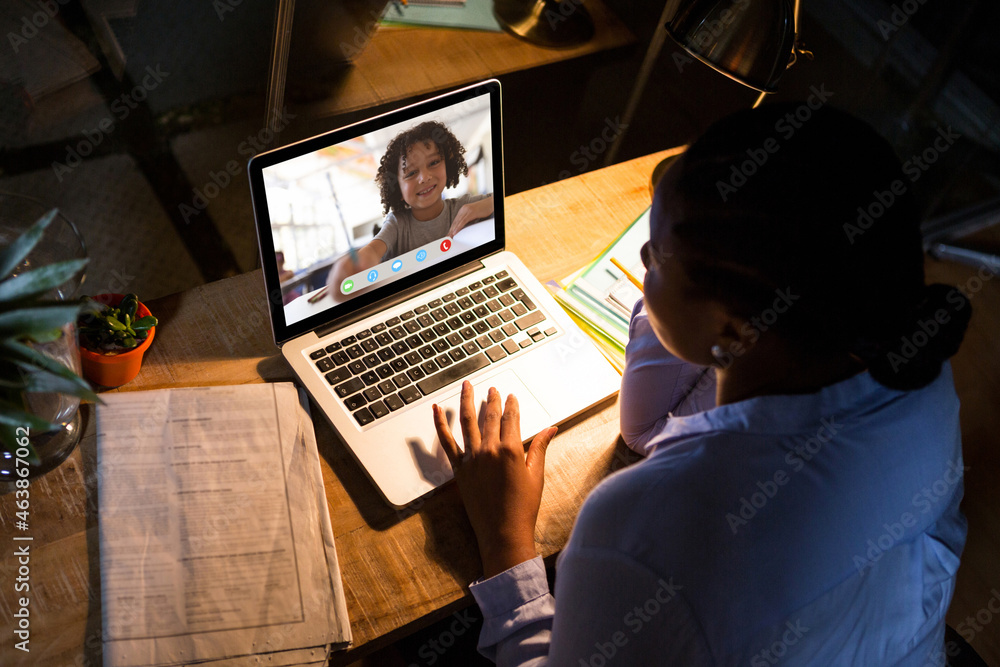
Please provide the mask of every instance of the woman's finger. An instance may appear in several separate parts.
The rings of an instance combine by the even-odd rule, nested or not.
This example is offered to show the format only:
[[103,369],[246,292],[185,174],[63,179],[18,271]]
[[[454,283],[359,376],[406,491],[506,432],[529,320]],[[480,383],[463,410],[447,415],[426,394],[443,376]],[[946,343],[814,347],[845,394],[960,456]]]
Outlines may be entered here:
[[510,394],[507,398],[500,425],[500,437],[502,441],[518,445],[523,442],[520,433],[520,426],[519,403],[514,394]]
[[499,442],[500,436],[500,425],[502,413],[501,404],[499,393],[494,387],[490,387],[487,398],[484,420],[483,433],[483,438],[491,443]]
[[481,434],[476,419],[473,388],[470,382],[464,381],[462,388],[459,420],[467,453],[475,450],[479,447],[481,439]]
[[542,431],[533,438],[526,456],[526,467],[531,477],[540,485],[544,482],[544,465],[547,448],[557,431],[557,427],[553,426]]
[[438,438],[452,466],[453,470],[457,470],[462,455],[453,436],[444,411],[436,403],[432,407],[433,419]]

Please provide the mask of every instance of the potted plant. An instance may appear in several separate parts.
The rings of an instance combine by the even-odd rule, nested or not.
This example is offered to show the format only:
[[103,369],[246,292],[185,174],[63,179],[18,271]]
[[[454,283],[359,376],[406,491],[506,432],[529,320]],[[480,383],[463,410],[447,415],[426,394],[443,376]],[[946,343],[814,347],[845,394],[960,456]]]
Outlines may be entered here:
[[0,447],[3,451],[1,471],[5,479],[30,477],[55,467],[74,449],[80,436],[75,421],[79,399],[100,400],[88,384],[70,368],[77,359],[75,334],[72,327],[82,307],[81,302],[53,299],[52,295],[81,271],[87,262],[86,258],[39,264],[31,258],[46,229],[59,214],[54,208],[0,250],[0,405]]
[[132,380],[140,371],[143,355],[155,336],[155,326],[159,323],[145,305],[140,302],[135,294],[103,294],[91,298],[88,306],[78,319],[81,346],[80,350],[84,376],[96,384],[108,387],[120,386]]

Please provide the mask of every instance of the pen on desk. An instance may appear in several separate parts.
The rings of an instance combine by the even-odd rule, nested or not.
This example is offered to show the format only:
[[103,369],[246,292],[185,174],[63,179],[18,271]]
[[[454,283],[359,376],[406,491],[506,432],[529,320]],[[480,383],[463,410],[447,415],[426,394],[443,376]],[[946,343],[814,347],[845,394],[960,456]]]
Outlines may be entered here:
[[643,283],[639,280],[615,258],[611,256],[610,260],[614,266],[615,266],[624,273],[624,275],[641,291],[643,288]]
[[326,287],[324,287],[307,299],[308,303],[314,303],[325,297],[329,289]]

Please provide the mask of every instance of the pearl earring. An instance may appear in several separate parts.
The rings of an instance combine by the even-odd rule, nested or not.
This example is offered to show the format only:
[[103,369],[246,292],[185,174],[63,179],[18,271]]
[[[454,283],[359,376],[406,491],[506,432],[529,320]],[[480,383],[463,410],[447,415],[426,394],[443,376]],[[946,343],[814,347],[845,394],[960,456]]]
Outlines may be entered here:
[[724,354],[724,350],[720,345],[716,344],[711,347],[711,353],[717,360],[721,361]]

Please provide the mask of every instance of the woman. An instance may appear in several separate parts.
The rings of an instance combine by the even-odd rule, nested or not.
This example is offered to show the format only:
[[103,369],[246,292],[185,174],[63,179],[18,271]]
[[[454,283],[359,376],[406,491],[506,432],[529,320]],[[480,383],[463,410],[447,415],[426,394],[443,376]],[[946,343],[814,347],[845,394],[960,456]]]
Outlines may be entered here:
[[[491,390],[481,434],[469,383],[464,387],[460,423],[466,451],[461,453],[439,409],[433,413],[479,543],[485,577],[470,587],[485,615],[479,649],[502,665],[769,665],[778,664],[923,665],[938,658],[967,525],[959,511],[963,472],[956,397],[948,363],[961,341],[972,308],[959,290],[925,283],[917,212],[892,150],[870,127],[843,113],[824,107],[789,138],[775,130],[794,106],[776,105],[737,114],[715,125],[672,166],[655,190],[649,243],[643,248],[644,296],[633,316],[621,397],[622,433],[648,459],[608,478],[586,500],[558,563],[554,602],[534,550],[533,531],[541,493],[545,449],[555,429],[539,434],[524,457],[513,396],[502,411],[498,394]],[[762,150],[767,160],[754,170],[745,163]]]

